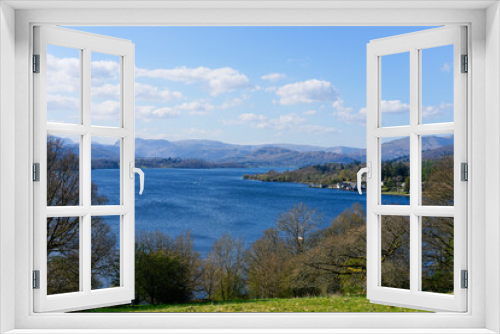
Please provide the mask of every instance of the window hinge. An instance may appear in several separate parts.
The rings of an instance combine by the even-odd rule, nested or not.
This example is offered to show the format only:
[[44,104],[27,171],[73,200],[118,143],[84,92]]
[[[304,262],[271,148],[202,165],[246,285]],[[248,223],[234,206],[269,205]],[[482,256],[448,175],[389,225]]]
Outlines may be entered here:
[[461,73],[468,73],[468,55],[462,54],[461,57]]
[[33,73],[40,73],[40,55],[36,54],[34,54],[33,57]]
[[34,270],[33,273],[33,286],[32,284],[33,289],[40,289],[40,271],[38,270]]
[[468,287],[468,271],[466,270],[461,270],[461,288],[463,289],[467,289]]
[[38,163],[34,163],[33,166],[33,181],[38,182],[40,181],[40,164]]
[[468,164],[466,163],[461,163],[461,181],[468,181]]

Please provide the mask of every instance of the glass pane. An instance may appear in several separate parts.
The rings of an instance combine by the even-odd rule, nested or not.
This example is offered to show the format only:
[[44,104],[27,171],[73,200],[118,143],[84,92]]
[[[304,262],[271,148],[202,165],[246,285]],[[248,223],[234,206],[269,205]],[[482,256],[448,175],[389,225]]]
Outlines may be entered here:
[[447,206],[454,206],[454,138],[453,134],[446,134],[444,135],[426,135],[421,137],[422,145],[422,205]]
[[405,289],[410,289],[410,221],[409,217],[403,216],[381,216],[381,286]]
[[79,272],[80,268],[79,253],[79,233],[80,229],[78,217],[57,217],[55,218],[47,218],[47,294],[49,295],[80,291]]
[[92,183],[92,205],[120,205],[120,153],[121,141],[120,139],[105,137],[97,137],[92,137],[91,152],[91,163],[92,169],[91,173]]
[[120,127],[120,115],[121,101],[120,97],[121,87],[121,70],[120,57],[118,56],[92,52],[91,59],[91,122],[92,126]]
[[410,142],[409,137],[391,137],[389,138],[382,138],[381,143],[381,191],[382,197],[380,202],[384,205],[409,205],[410,175]]
[[381,127],[398,126],[406,126],[410,124],[410,110],[409,105],[410,83],[410,56],[408,51],[404,53],[382,56],[381,59]]
[[454,49],[453,45],[444,46],[421,50],[421,59],[422,101],[421,105],[422,121],[423,124],[433,123],[450,122],[454,122],[454,110],[453,106],[454,98],[454,66],[453,59]]
[[120,216],[103,216],[99,217],[92,217],[91,223],[92,235],[92,257],[91,264],[92,280],[91,279],[92,289],[100,289],[120,286]]
[[51,45],[47,45],[47,68],[46,72],[47,78],[47,121],[51,122],[75,124],[80,124],[80,50],[71,48]]
[[79,183],[80,181],[79,174],[80,166],[79,156],[80,144],[80,136],[76,135],[70,135],[48,134],[47,139],[47,206],[73,206],[80,205]]
[[454,293],[454,219],[441,217],[421,217],[422,225],[422,291],[452,294]]

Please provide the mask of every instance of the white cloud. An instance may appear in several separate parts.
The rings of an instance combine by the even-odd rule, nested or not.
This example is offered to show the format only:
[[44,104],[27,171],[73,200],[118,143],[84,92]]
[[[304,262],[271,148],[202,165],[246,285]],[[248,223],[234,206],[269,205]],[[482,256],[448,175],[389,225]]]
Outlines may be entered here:
[[228,100],[227,100],[224,102],[219,106],[218,105],[218,109],[223,110],[234,108],[241,106],[246,98],[248,97],[244,96],[241,98],[236,98],[238,97]]
[[[336,110],[332,113],[337,116],[339,120],[345,123],[350,124],[354,123],[365,124],[366,122],[366,115],[367,111],[366,107],[361,108],[356,112],[350,107],[345,107],[343,98],[340,98],[331,105]],[[396,113],[409,112],[409,104],[403,103],[399,100],[381,100],[381,107],[382,113]]]
[[109,100],[101,103],[96,104],[92,104],[91,109],[92,114],[92,118],[103,120],[112,120],[119,119],[120,115],[120,101],[113,101]]
[[[342,98],[332,104],[335,109],[334,115],[338,116],[339,120],[346,123],[360,123],[362,124],[366,122],[366,116],[367,110],[365,107],[356,112],[350,107],[345,107]],[[453,111],[453,103],[442,103],[437,106],[422,106],[422,118],[435,118],[447,112]],[[381,103],[382,113],[396,113],[409,112],[409,104],[403,103],[399,100],[388,100],[390,101],[383,100]]]
[[277,135],[281,135],[285,131],[297,133],[309,133],[316,134],[335,133],[339,131],[332,127],[327,127],[320,125],[307,124],[306,119],[295,113],[291,113],[280,116],[276,118],[269,118],[265,115],[252,113],[244,113],[239,115],[237,119],[224,121],[223,124],[228,125],[238,125],[247,124],[252,127],[258,129],[269,129],[277,132]]
[[450,73],[451,69],[451,67],[449,63],[445,63],[438,69],[443,72]]
[[261,76],[262,81],[263,80],[266,80],[271,82],[275,82],[283,79],[287,77],[286,76],[285,74],[277,73],[272,73],[265,75]]
[[195,101],[183,103],[183,104],[172,107],[159,107],[151,105],[149,106],[136,106],[136,113],[137,117],[144,120],[149,121],[156,119],[166,119],[177,118],[184,114],[195,115],[207,115],[216,108],[209,103],[203,100],[195,100]]
[[80,105],[80,101],[79,98],[64,96],[56,94],[51,94],[47,95],[47,109],[50,110],[79,110]]
[[64,93],[78,92],[80,85],[80,64],[78,58],[58,58],[48,54],[47,57],[47,93]]
[[181,111],[168,107],[164,107],[158,108],[155,106],[136,106],[135,111],[136,109],[136,117],[146,121],[150,121],[154,119],[167,119],[176,118],[181,115]]
[[118,61],[103,60],[99,61],[91,61],[91,81],[93,85],[100,85],[105,84],[111,82],[120,82],[120,64]]
[[317,114],[317,111],[315,110],[309,110],[302,113],[305,115],[313,115]]
[[91,89],[91,93],[92,97],[94,97],[102,99],[119,99],[120,97],[120,84],[111,84],[107,83],[100,86],[96,86],[92,85]]
[[186,129],[185,128],[182,132],[191,136],[192,137],[200,137],[204,138],[213,137],[218,137],[222,135],[223,131],[219,129],[215,130],[206,130],[193,127],[190,128]]
[[404,103],[399,100],[382,100],[381,103],[381,109],[382,113],[398,113],[409,112],[410,108],[409,104]]
[[189,114],[194,115],[206,115],[208,114],[215,109],[215,107],[209,103],[204,101],[205,100],[196,100],[191,102],[187,102],[175,107],[176,110],[187,111]]
[[175,100],[179,100],[182,99],[183,95],[180,91],[171,91],[168,89],[164,89],[162,90],[157,87],[151,85],[135,82],[135,97],[139,100],[151,101],[162,102],[167,102]]
[[229,120],[222,120],[223,124],[228,125],[239,125],[251,122],[261,121],[265,121],[268,119],[265,115],[261,115],[253,113],[243,113],[239,115],[237,119]]
[[450,103],[446,103],[442,102],[440,105],[436,106],[423,106],[422,109],[422,118],[434,118],[438,116],[444,114],[442,113],[453,111],[454,104]]
[[292,105],[300,103],[309,103],[329,101],[334,101],[338,98],[338,94],[336,90],[330,82],[317,80],[318,79],[314,79],[306,81],[290,84],[277,88],[275,92],[280,98],[279,103],[283,105]]
[[[78,92],[80,88],[80,61],[77,57],[59,58],[49,54],[47,56],[47,91],[50,93],[67,93]],[[91,64],[91,77],[92,89],[93,89],[99,86],[108,86],[108,88],[120,80],[120,66],[119,62],[111,61],[93,61]]]
[[338,98],[340,99],[336,101],[331,105],[335,110],[333,114],[337,116],[340,121],[348,124],[357,123],[363,124],[366,123],[366,108],[361,108],[358,112],[354,112],[353,107],[345,107],[343,98]]
[[234,69],[228,67],[213,69],[202,67],[194,68],[180,67],[179,68],[169,69],[157,69],[151,70],[136,68],[136,77],[142,77],[159,78],[171,81],[175,81],[187,83],[202,83],[206,84],[211,95],[215,96],[224,93],[232,91],[236,89],[245,88],[249,87],[249,80],[247,76]]

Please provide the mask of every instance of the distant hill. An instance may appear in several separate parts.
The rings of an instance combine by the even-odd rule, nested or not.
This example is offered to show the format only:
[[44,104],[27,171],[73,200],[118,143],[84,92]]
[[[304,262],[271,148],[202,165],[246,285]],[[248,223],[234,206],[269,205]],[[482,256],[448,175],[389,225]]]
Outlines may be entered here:
[[[306,145],[286,144],[246,145],[229,144],[217,141],[207,140],[193,140],[171,141],[159,139],[146,139],[136,138],[136,157],[142,159],[166,159],[171,158],[200,160],[213,164],[235,164],[251,167],[300,167],[309,165],[335,162],[340,163],[350,163],[358,161],[362,162],[366,160],[366,150],[362,149],[342,146],[330,147],[325,147]],[[422,140],[423,154],[427,156],[435,155],[436,156],[453,150],[453,137],[424,136]],[[382,160],[390,160],[409,155],[409,138],[401,138],[382,144]],[[92,143],[92,160],[118,161],[120,152],[119,142],[111,145]],[[79,145],[66,140],[68,144],[77,152]]]

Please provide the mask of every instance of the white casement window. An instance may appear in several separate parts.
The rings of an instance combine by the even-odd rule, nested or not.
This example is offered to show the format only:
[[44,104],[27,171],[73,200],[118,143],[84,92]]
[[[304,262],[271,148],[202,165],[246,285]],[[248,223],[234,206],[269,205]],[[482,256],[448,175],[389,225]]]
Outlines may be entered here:
[[[467,290],[464,286],[467,273],[467,183],[463,179],[467,161],[467,67],[466,28],[457,26],[439,28],[371,41],[367,47],[367,162],[368,166],[367,185],[367,296],[372,302],[420,309],[467,312]],[[410,148],[410,205],[393,205],[381,195],[384,178],[382,164],[384,160],[383,140],[399,138]],[[439,180],[432,191],[439,194],[449,193],[433,200],[428,200],[429,184],[423,182],[424,173],[423,162],[424,139],[427,135],[454,137],[454,157],[450,162],[449,176],[443,169],[443,177],[449,180]],[[445,106],[453,109],[453,117],[433,124],[425,117],[431,111],[425,106],[426,92],[430,90],[449,89],[453,95],[453,106]],[[447,86],[426,81],[425,75],[433,49],[447,47],[453,55],[453,63],[444,65],[446,71],[453,73],[453,81]],[[395,278],[385,277],[384,258],[391,250],[383,238],[395,230],[402,232],[399,240],[401,257],[409,260],[408,272],[402,272],[400,277]],[[441,272],[442,279],[450,281],[450,291],[433,291],[432,286],[423,283],[426,270],[439,270],[426,267],[429,262],[429,255],[439,262],[440,257],[453,257],[453,269]],[[393,111],[397,101],[394,95],[407,93],[409,97],[409,104],[399,108],[408,112],[395,118]],[[384,83],[390,75],[394,81],[395,72],[398,73],[402,92],[391,92],[384,89]],[[439,245],[429,242],[426,236],[433,233],[438,239],[442,230],[452,239]],[[390,63],[395,56],[404,59],[396,69]]]
[[[498,255],[499,179],[498,94],[499,6],[495,1],[402,1],[392,5],[385,1],[373,1],[369,5],[346,1],[312,2],[253,2],[239,6],[212,1],[203,4],[137,1],[123,2],[103,1],[93,2],[5,1],[0,4],[1,130],[1,248],[0,252],[1,282],[0,332],[32,333],[45,332],[142,332],[150,330],[209,332],[279,332],[285,330],[305,332],[325,331],[427,333],[446,332],[489,333],[500,331],[498,291],[499,273]],[[342,313],[264,314],[124,314],[61,313],[67,311],[128,302],[133,298],[133,182],[129,174],[133,157],[133,53],[123,52],[126,45],[133,52],[133,45],[127,41],[56,28],[58,24],[68,26],[103,25],[107,26],[174,25],[287,25],[446,26],[424,32],[374,41],[368,47],[368,161],[371,168],[368,184],[368,298],[373,302],[452,312],[391,314]],[[54,45],[78,51],[80,62],[79,119],[77,124],[50,122],[46,115],[46,45]],[[430,206],[422,203],[419,179],[422,135],[454,135],[454,205]],[[47,217],[78,218],[78,287],[71,292],[47,294]],[[46,157],[47,135],[78,137],[80,200],[76,205],[48,206],[46,195]],[[452,291],[436,293],[422,289],[422,218],[437,217],[454,225]],[[426,51],[443,45],[452,45],[455,56],[450,68],[454,75],[454,119],[433,124],[420,121],[426,106],[420,99],[425,93],[425,75],[419,67],[425,65]],[[120,124],[115,127],[104,124],[93,124],[91,110],[91,71],[89,49],[114,55],[121,58]],[[93,135],[121,139],[121,184],[119,204],[92,206],[88,191],[91,174],[90,149]],[[407,137],[411,145],[411,205],[395,207],[383,202],[381,160],[381,143],[389,137]],[[92,217],[119,217],[120,233],[120,283],[98,290],[92,288]],[[384,236],[383,221],[387,216],[407,220],[410,266],[406,279],[409,286],[392,287],[384,281],[381,249]],[[411,79],[410,99],[406,102],[411,116],[406,124],[385,123],[382,103],[398,98],[386,96],[383,88],[385,59],[405,53],[411,61],[404,71]],[[460,181],[460,163],[469,162],[469,182]],[[40,182],[31,182],[32,163],[40,163]],[[32,54],[40,55],[40,73],[31,73]],[[461,55],[469,53],[469,74],[461,73]],[[469,270],[469,289],[461,289],[461,270]],[[39,270],[39,289],[33,289],[33,270]],[[465,28],[449,28],[457,24],[467,25],[467,47],[464,38]]]
[[[34,218],[34,312],[67,311],[109,305],[128,303],[134,298],[134,150],[134,45],[130,41],[53,27],[38,26],[34,28],[34,56],[33,60],[34,84]],[[109,206],[94,199],[91,183],[91,151],[94,136],[110,138],[117,141],[120,152],[120,177],[116,200]],[[118,58],[118,81],[116,89],[119,120],[116,124],[104,123],[93,117],[92,92],[92,75],[97,69],[91,68],[91,58],[98,54],[112,55]],[[71,124],[52,114],[47,95],[48,81],[55,85],[63,80],[57,76],[57,69],[51,68],[49,49],[56,47],[75,54],[79,62],[73,69],[79,70],[78,88],[69,95],[57,97],[77,102]],[[108,253],[115,253],[115,264],[101,263],[94,255],[95,229],[103,228],[105,221],[113,222],[119,241]],[[104,286],[94,287],[93,280],[95,266],[104,265],[119,272],[119,279]],[[61,149],[55,139],[72,138],[76,147],[67,159],[52,158],[53,150]],[[60,193],[63,189],[71,189],[71,193]],[[73,182],[72,188],[63,185]],[[50,282],[59,282],[53,287]],[[48,174],[48,163],[52,165]]]

